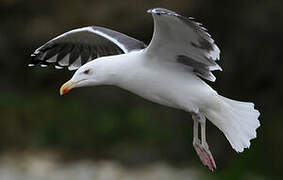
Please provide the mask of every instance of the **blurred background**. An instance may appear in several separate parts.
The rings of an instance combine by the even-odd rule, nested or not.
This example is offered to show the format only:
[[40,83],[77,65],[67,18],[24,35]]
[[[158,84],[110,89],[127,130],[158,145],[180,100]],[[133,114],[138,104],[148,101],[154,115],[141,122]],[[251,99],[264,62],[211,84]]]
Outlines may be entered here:
[[[283,4],[281,0],[239,0],[235,1],[219,0],[129,0],[117,1],[95,0],[51,0],[47,1],[31,0],[0,0],[0,127],[0,180],[35,179],[79,179],[83,180],[94,179],[114,180],[119,179],[232,179],[281,179],[283,175],[282,169],[283,153],[283,107],[282,103],[283,77],[282,45],[283,39]],[[258,130],[258,137],[252,141],[251,148],[240,154],[236,153],[220,131],[209,122],[207,130],[208,142],[218,167],[214,173],[203,167],[192,147],[192,121],[189,113],[154,104],[121,89],[107,86],[76,89],[64,97],[59,97],[59,87],[74,74],[66,70],[57,70],[53,67],[44,68],[38,67],[27,67],[32,52],[38,47],[52,38],[71,29],[92,25],[104,26],[127,34],[149,44],[153,29],[152,16],[145,11],[154,7],[165,7],[186,16],[193,16],[207,28],[221,50],[221,58],[219,62],[224,72],[214,72],[218,80],[214,83],[207,82],[221,94],[227,97],[243,101],[253,101],[261,113],[261,126]]]

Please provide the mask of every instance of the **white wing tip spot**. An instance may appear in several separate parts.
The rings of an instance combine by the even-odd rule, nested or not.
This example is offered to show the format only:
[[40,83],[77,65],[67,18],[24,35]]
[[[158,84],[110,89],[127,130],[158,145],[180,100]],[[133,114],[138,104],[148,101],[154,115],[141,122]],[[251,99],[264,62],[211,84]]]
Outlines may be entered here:
[[207,57],[212,59],[212,60],[216,61],[220,59],[220,50],[216,44],[213,44],[213,50],[209,51],[207,55]]
[[63,69],[63,67],[55,65],[55,68],[58,69]]

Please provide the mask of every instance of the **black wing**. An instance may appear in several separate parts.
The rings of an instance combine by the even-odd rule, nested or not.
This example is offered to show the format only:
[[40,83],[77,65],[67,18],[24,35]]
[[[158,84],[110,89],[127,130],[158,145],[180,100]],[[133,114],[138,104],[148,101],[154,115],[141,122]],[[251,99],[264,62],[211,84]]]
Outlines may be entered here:
[[51,40],[39,48],[32,54],[32,59],[28,66],[33,66],[39,64],[44,67],[50,64],[54,64],[56,68],[60,69],[67,66],[69,70],[75,70],[84,64],[90,61],[102,56],[117,55],[123,53],[127,53],[136,50],[144,49],[147,46],[142,42],[126,35],[106,28],[94,26],[90,26],[69,31]]

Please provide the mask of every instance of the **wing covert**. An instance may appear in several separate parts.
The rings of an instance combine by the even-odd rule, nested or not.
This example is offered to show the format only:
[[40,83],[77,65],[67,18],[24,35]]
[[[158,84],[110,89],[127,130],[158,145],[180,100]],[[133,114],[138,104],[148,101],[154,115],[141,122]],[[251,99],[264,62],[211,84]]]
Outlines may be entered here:
[[186,66],[192,67],[194,72],[199,76],[203,78],[214,82],[216,78],[215,78],[211,71],[216,70],[221,70],[221,68],[215,61],[219,60],[220,51],[214,41],[208,33],[206,29],[199,23],[193,21],[193,18],[187,18],[167,9],[159,8],[154,8],[147,11],[153,15],[154,23],[154,31],[152,39],[147,49],[147,53],[154,55],[162,55],[170,58],[165,59],[171,59]]

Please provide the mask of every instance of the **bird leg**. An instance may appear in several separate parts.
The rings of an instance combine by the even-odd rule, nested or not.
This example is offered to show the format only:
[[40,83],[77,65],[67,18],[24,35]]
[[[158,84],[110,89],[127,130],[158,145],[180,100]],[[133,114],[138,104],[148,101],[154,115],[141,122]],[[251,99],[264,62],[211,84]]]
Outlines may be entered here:
[[[208,166],[208,168],[212,171],[214,171],[216,169],[216,165],[213,157],[209,149],[209,147],[206,141],[206,121],[205,116],[204,116],[200,114],[193,114],[192,117],[194,121],[193,134],[194,134],[193,141],[193,145],[198,155],[204,166]],[[200,141],[198,131],[198,126],[199,122],[201,126],[201,143]]]

